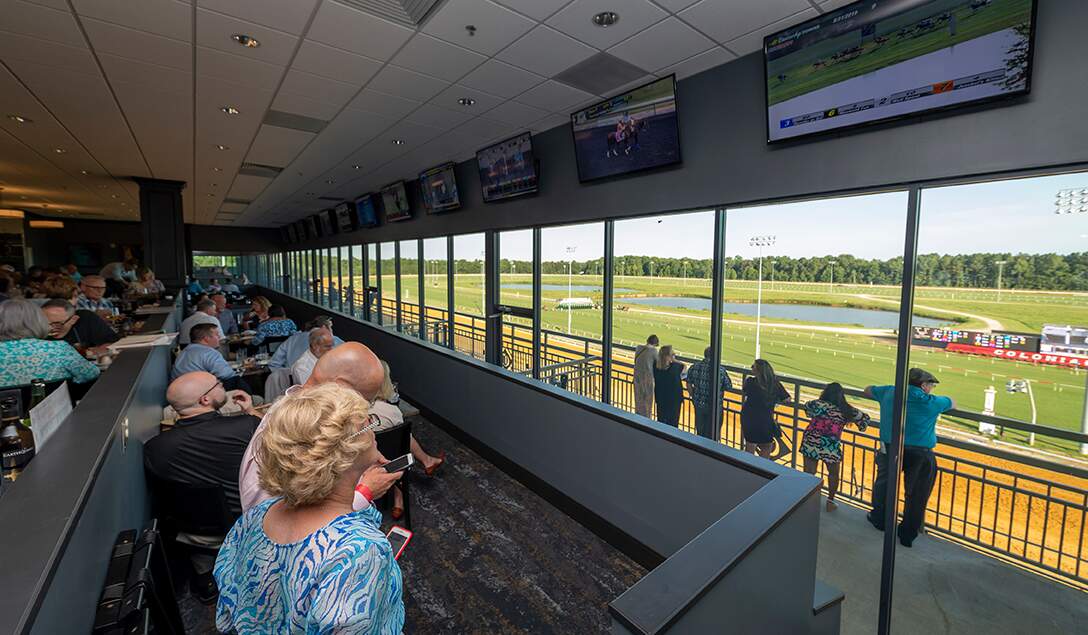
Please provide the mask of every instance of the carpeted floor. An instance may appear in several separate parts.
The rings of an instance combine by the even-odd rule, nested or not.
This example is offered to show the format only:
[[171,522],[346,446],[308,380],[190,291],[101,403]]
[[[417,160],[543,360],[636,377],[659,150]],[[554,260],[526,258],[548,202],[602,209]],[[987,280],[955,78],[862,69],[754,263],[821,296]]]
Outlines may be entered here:
[[[405,582],[406,633],[605,633],[611,624],[606,605],[645,574],[644,569],[432,424],[415,423],[412,434],[433,454],[445,449],[448,462],[433,479],[413,475],[411,495],[413,539],[400,561]],[[213,611],[186,597],[181,606],[190,633],[214,633]]]

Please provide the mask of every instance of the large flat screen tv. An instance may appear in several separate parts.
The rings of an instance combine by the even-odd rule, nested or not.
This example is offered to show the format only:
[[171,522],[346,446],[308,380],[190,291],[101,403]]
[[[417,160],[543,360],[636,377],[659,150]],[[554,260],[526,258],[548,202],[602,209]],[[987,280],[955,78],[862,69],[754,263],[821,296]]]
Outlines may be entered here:
[[926,112],[1009,97],[1029,92],[1032,54],[1035,0],[861,0],[764,38],[768,140],[772,142],[911,116]]
[[454,163],[450,162],[427,170],[419,174],[419,182],[422,202],[428,213],[435,213],[457,209],[461,206],[454,170]]
[[308,238],[304,221],[303,220],[299,220],[292,223],[293,228],[294,227],[297,240],[300,242],[307,240]]
[[357,198],[355,202],[357,227],[362,228],[376,227],[379,223],[377,208],[375,200],[375,195],[369,193]]
[[385,215],[387,222],[395,222],[411,219],[411,212],[406,193],[403,181],[399,181],[383,187],[380,191]]
[[492,202],[538,192],[538,173],[532,145],[532,138],[530,132],[525,132],[480,150],[476,154],[483,198],[483,202]]
[[333,211],[336,224],[340,233],[345,233],[355,230],[355,204],[351,201],[343,201],[334,207]]
[[679,163],[681,159],[674,75],[670,75],[608,99],[571,114],[571,118],[579,179],[584,182]]
[[306,234],[311,239],[317,238],[321,236],[319,229],[319,224],[315,215],[304,218],[306,225]]
[[319,213],[319,217],[322,233],[326,236],[330,236],[338,232],[338,228],[333,209],[327,209],[322,211]]

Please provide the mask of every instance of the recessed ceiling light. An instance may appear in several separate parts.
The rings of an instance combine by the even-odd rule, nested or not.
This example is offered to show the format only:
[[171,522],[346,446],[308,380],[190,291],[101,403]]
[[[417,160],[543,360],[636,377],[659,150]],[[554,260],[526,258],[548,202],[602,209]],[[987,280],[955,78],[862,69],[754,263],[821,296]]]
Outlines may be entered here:
[[469,25],[464,26],[466,31],[470,37],[475,35],[478,28],[474,25],[469,24]]
[[79,171],[84,175],[88,175],[90,171],[84,170]]
[[458,103],[463,106],[470,106],[475,105],[476,101],[475,99],[467,97],[462,98],[458,99]]
[[610,11],[605,11],[597,14],[592,17],[593,24],[602,28],[606,28],[615,24],[619,20],[619,16],[617,13]]
[[219,109],[226,114],[231,115],[236,115],[240,113],[238,109],[234,107],[229,105],[225,105]]
[[335,180],[331,178],[330,179],[326,179],[325,182],[326,184],[330,184],[330,185],[335,183]]
[[306,195],[309,196],[313,196],[317,194],[314,192],[307,192]]
[[208,193],[207,196],[213,198],[216,196],[216,195],[212,193]]
[[11,120],[21,124],[24,123],[33,123],[33,120],[29,118],[16,114],[10,114],[6,117]]
[[54,148],[54,152],[58,154],[64,154],[68,151],[62,148]]
[[215,146],[217,150],[224,151],[229,150],[229,146],[227,146],[220,144],[218,144]]
[[215,172],[221,172],[222,170],[223,169],[218,167],[214,167],[211,169]]
[[361,169],[361,165],[357,164],[352,165],[353,170],[357,170]]
[[230,38],[240,45],[249,48],[256,48],[260,46],[260,42],[256,39],[250,36],[243,34],[233,34]]
[[405,141],[401,139],[394,139],[390,142],[395,145],[404,145]]

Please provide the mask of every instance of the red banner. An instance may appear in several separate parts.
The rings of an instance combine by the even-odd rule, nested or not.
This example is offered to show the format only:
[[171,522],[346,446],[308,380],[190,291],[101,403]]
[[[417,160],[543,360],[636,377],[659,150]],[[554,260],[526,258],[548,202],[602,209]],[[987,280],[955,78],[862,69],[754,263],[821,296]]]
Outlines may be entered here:
[[1088,358],[1055,353],[1035,353],[1003,349],[997,349],[961,344],[949,344],[945,350],[962,353],[985,355],[1006,359],[1031,363],[1080,368],[1088,368]]

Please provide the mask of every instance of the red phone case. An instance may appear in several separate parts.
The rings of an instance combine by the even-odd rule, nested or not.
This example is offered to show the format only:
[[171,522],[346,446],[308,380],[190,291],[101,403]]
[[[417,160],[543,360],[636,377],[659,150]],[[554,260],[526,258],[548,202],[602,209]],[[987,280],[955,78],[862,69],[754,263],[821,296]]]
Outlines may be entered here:
[[[394,555],[394,560],[400,559],[398,558],[404,551],[414,535],[414,533],[402,527],[397,526],[397,528],[407,533],[405,541]],[[392,528],[387,534],[387,538],[393,534]]]

